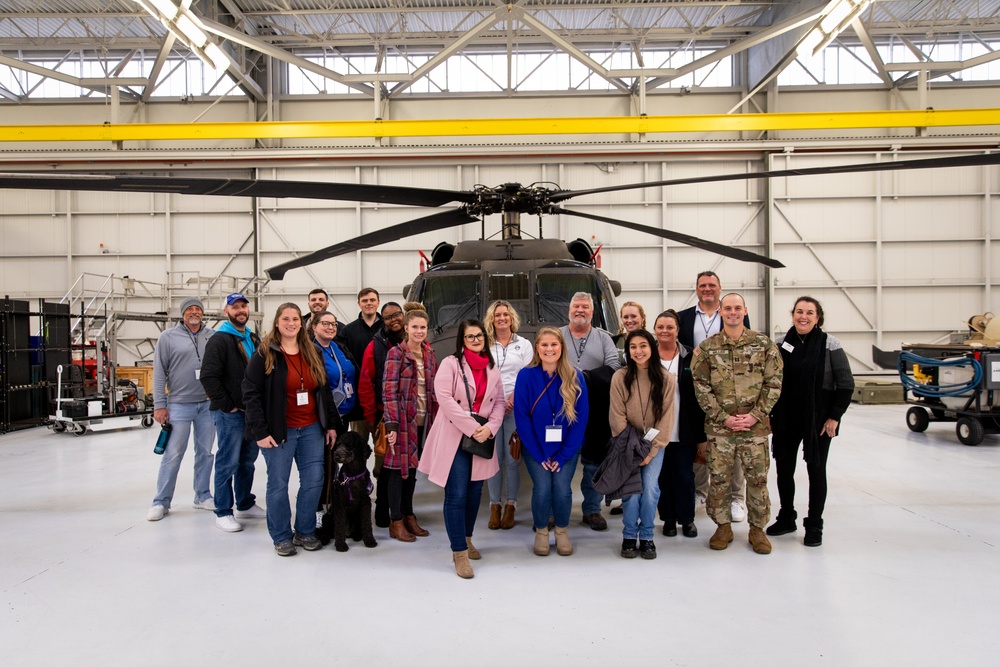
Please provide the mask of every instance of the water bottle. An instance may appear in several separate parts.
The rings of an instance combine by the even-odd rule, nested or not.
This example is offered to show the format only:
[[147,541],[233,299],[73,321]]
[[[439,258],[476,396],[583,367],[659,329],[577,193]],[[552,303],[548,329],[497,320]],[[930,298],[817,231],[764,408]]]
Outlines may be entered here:
[[157,439],[153,452],[158,455],[162,455],[164,452],[168,443],[172,429],[172,425],[168,422],[166,422],[161,426],[161,431]]

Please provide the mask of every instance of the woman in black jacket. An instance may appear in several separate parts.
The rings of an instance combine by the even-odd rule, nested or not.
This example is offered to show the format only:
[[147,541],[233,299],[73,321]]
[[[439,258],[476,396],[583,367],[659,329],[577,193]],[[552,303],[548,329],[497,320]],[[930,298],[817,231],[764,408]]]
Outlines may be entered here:
[[854,382],[847,356],[838,339],[822,331],[824,316],[822,307],[816,299],[804,295],[796,301],[792,311],[793,325],[785,335],[775,339],[784,363],[784,370],[781,394],[771,413],[772,451],[776,465],[780,510],[775,522],[765,530],[768,535],[775,536],[795,532],[797,515],[794,508],[796,456],[801,442],[809,478],[809,495],[808,514],[803,523],[806,531],[803,544],[814,547],[822,545],[823,513],[827,492],[826,466],[832,438],[838,434],[839,424],[853,394]]
[[[322,489],[324,462],[323,444],[333,448],[338,431],[343,429],[326,376],[324,364],[302,325],[301,312],[295,304],[285,303],[278,307],[272,328],[248,364],[243,385],[247,424],[262,451],[267,467],[267,524],[276,552],[282,556],[295,555],[297,545],[311,551],[323,546],[315,534],[315,511]],[[292,531],[288,486],[293,459],[299,471],[300,486],[296,502],[295,532]]]

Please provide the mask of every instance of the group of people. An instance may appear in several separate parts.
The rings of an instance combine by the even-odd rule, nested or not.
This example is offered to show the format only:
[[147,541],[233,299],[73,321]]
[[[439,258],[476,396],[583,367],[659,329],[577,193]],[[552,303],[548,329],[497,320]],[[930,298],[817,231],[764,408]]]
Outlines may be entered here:
[[[571,298],[567,326],[539,328],[532,343],[518,335],[520,316],[509,301],[493,301],[482,318],[460,323],[453,353],[439,360],[427,339],[429,318],[419,303],[380,303],[377,291],[368,287],[358,294],[359,318],[341,328],[322,289],[310,292],[307,316],[293,303],[281,304],[263,341],[247,328],[248,302],[240,293],[228,296],[224,322],[215,333],[202,324],[203,306],[196,298],[182,303],[183,322],[160,337],[154,365],[154,419],[174,424],[148,520],[159,520],[169,511],[174,484],[192,425],[195,431],[195,508],[215,510],[220,530],[241,531],[240,520],[264,516],[277,554],[285,556],[323,546],[315,532],[325,507],[324,480],[336,473],[336,464],[323,454],[348,427],[364,437],[384,433],[385,453],[376,456],[375,524],[401,543],[430,535],[415,517],[413,499],[418,470],[444,490],[443,515],[457,575],[473,578],[472,562],[482,557],[472,542],[485,482],[490,497],[488,529],[509,529],[515,526],[521,458],[532,482],[531,511],[535,555],[551,554],[570,555],[575,551],[568,532],[573,505],[572,479],[581,466],[582,522],[594,530],[607,530],[601,504],[621,499],[622,529],[621,557],[655,559],[654,523],[658,513],[664,536],[698,537],[694,510],[700,497],[716,526],[708,546],[723,551],[734,538],[732,523],[748,520],[750,545],[756,553],[771,553],[770,537],[796,532],[794,471],[801,447],[810,477],[804,544],[821,545],[827,457],[854,388],[850,367],[838,340],[822,331],[823,309],[813,297],[799,297],[792,308],[792,327],[775,341],[751,329],[745,301],[738,293],[723,294],[718,276],[710,270],[697,276],[697,305],[679,312],[668,309],[655,317],[650,330],[643,306],[631,301],[621,305],[621,329],[616,336],[594,325],[594,297],[582,291]],[[267,512],[258,508],[252,490],[254,462],[260,450],[267,464]],[[771,453],[776,462],[780,509],[771,526],[767,482]],[[294,528],[287,489],[293,460],[300,474]],[[209,419],[214,419],[219,445],[215,460],[215,497],[209,494],[212,434]]]

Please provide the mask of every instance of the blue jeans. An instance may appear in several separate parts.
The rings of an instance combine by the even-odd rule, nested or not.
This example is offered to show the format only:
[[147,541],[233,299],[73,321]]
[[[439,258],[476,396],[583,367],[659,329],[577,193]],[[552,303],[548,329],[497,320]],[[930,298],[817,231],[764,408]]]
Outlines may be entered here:
[[212,448],[215,435],[215,430],[210,413],[208,400],[192,403],[168,403],[169,420],[173,429],[160,463],[157,481],[157,488],[153,503],[170,508],[180,467],[187,448],[190,434],[193,426],[195,450],[194,471],[194,502],[199,503],[212,497],[210,487],[213,463]]
[[[488,480],[488,487],[491,504],[500,504],[505,500],[512,503],[516,502],[520,480],[519,467],[520,461],[512,458],[510,454],[509,445],[510,436],[516,429],[513,412],[505,417],[496,435],[496,450],[500,470]],[[502,498],[504,489],[506,490],[506,499]],[[506,474],[506,485],[503,479]]]
[[444,488],[444,522],[453,552],[463,551],[467,549],[466,537],[472,536],[481,501],[483,481],[471,481],[472,463],[472,455],[458,448]]
[[291,514],[288,487],[293,459],[299,471],[299,488],[296,501],[295,532],[303,536],[313,535],[316,524],[315,512],[322,490],[324,474],[324,447],[325,435],[318,422],[309,426],[298,428],[288,428],[286,441],[276,447],[262,449],[267,468],[266,509],[268,531],[274,544],[292,539]]
[[570,459],[556,474],[542,468],[541,463],[531,457],[527,451],[522,450],[526,468],[533,483],[531,503],[534,528],[547,528],[550,515],[554,518],[556,526],[562,528],[568,526],[572,505],[572,489],[571,484],[579,459],[579,453]]
[[652,540],[654,535],[654,523],[660,492],[658,480],[664,457],[664,449],[660,448],[653,460],[641,469],[642,489],[641,494],[632,494],[622,499],[623,517],[623,539],[633,539]]
[[233,515],[234,493],[236,509],[244,512],[255,505],[255,497],[252,492],[255,470],[255,463],[260,449],[253,440],[244,437],[245,423],[245,415],[243,411],[227,412],[212,409],[211,413],[215,422],[217,439],[217,450],[215,460],[215,512],[218,517]]
[[596,491],[593,487],[592,479],[599,467],[599,463],[594,463],[585,459],[581,459],[583,466],[583,472],[580,484],[580,487],[583,498],[582,505],[582,512],[584,516],[592,514],[600,514],[602,500],[604,499],[604,495]]

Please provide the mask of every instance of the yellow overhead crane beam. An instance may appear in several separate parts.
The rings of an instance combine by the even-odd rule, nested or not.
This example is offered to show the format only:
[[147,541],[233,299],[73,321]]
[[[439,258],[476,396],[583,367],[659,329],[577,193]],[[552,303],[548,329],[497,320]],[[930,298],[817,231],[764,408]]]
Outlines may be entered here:
[[737,114],[670,116],[400,120],[258,122],[71,125],[0,125],[0,142],[176,141],[181,140],[373,138],[451,136],[583,135],[740,132],[784,130],[825,130],[879,128],[914,128],[1000,125],[1000,108],[981,109]]

